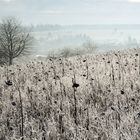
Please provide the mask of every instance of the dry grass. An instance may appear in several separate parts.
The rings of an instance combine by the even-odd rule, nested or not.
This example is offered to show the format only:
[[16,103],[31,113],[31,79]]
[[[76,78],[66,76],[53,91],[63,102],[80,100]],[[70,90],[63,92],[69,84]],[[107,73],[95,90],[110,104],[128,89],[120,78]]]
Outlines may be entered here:
[[45,62],[31,62],[25,65],[23,64],[16,65],[9,67],[0,67],[0,140],[76,140],[140,140],[140,49],[134,49],[132,50],[127,50],[120,52],[111,52],[104,54],[77,57],[66,59],[48,60]]

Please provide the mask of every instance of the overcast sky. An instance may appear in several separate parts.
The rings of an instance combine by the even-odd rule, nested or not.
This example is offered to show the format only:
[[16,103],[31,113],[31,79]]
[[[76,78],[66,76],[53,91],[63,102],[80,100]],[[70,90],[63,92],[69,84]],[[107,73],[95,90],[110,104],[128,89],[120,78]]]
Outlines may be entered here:
[[140,0],[0,0],[0,20],[5,17],[10,16],[15,16],[21,19],[21,21],[25,24],[78,24],[129,24],[131,23],[136,24],[140,24]]

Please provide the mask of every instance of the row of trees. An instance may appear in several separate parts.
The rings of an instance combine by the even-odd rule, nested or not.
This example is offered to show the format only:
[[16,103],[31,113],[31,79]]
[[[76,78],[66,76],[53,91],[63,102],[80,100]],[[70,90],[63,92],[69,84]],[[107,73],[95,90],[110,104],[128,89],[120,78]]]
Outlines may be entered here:
[[15,18],[14,17],[10,17],[10,18],[3,19],[1,23],[0,24],[0,63],[2,64],[6,64],[4,63],[11,65],[13,64],[13,59],[22,55],[23,54],[28,54],[30,50],[30,46],[32,42],[32,38],[30,34],[27,30],[27,29],[23,27],[19,21]]

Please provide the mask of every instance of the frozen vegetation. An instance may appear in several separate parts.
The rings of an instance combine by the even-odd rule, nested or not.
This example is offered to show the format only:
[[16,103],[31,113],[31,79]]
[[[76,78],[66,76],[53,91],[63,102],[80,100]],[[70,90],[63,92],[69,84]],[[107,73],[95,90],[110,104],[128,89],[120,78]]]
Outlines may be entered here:
[[119,51],[104,53],[103,54],[79,56],[68,58],[48,59],[45,61],[35,61],[24,64],[15,65],[8,67],[6,66],[0,67],[0,140],[139,140],[140,138],[140,49],[132,49],[119,52]]

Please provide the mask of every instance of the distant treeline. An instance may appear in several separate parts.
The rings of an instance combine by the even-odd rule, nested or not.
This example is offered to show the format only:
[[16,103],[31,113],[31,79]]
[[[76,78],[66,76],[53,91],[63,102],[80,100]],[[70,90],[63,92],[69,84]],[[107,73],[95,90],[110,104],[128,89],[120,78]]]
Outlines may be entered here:
[[32,25],[33,32],[34,31],[47,31],[45,30],[50,31],[59,30],[63,30],[67,29],[71,30],[75,29],[73,30],[82,30],[80,29],[84,30],[82,29],[87,30],[94,30],[98,29],[105,30],[110,30],[108,29],[113,30],[123,30],[121,29],[125,30],[123,29],[127,30],[130,29],[128,30],[133,29],[131,30],[139,29],[140,31],[140,24],[102,24],[86,25],[62,25],[54,24],[56,25],[50,24],[40,24],[36,25]]

